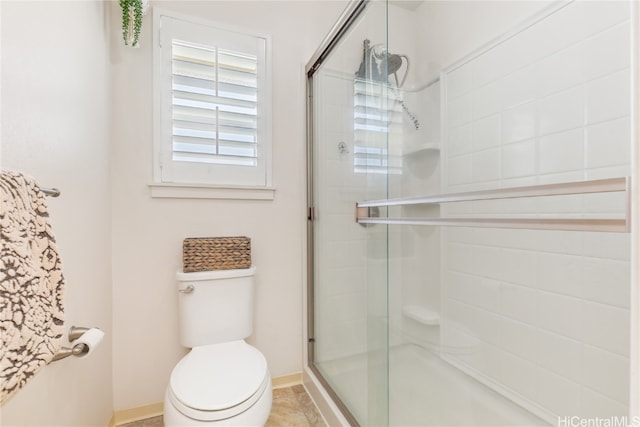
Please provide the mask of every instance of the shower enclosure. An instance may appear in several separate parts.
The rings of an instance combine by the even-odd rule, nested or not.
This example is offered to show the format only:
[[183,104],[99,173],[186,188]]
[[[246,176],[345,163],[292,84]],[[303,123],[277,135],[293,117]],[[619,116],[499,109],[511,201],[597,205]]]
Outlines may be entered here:
[[637,263],[636,215],[637,97],[637,6],[631,1],[522,2],[518,1],[388,1],[353,1],[307,66],[308,88],[308,365],[304,380],[329,399],[320,408],[336,407],[351,425],[432,426],[515,426],[632,424],[638,414]]

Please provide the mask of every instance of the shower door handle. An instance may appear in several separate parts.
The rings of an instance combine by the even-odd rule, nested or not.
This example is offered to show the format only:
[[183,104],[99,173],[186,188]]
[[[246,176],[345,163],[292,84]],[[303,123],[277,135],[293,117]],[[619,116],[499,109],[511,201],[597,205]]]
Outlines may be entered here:
[[379,207],[375,206],[371,207],[359,207],[356,203],[356,222],[358,223],[363,227],[368,227],[374,224],[367,224],[359,220],[363,217],[366,218],[380,218],[380,211]]

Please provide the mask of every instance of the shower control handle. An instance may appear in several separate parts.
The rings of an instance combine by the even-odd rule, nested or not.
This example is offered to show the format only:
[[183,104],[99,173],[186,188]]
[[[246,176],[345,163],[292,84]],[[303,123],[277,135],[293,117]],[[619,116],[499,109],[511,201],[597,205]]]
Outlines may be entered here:
[[193,285],[189,285],[184,289],[179,289],[178,292],[181,293],[185,294],[189,294],[193,292],[194,292],[195,288]]

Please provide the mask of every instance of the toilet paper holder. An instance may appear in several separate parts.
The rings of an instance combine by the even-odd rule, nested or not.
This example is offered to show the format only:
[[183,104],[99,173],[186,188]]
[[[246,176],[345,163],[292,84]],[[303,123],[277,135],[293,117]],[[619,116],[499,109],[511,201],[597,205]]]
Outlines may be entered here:
[[[55,361],[63,359],[73,355],[79,357],[87,354],[90,348],[84,343],[78,343],[72,347],[68,347],[62,346],[58,352],[53,357],[52,361]],[[72,343],[81,337],[81,336],[92,328],[72,326],[69,330],[68,335],[68,340]]]

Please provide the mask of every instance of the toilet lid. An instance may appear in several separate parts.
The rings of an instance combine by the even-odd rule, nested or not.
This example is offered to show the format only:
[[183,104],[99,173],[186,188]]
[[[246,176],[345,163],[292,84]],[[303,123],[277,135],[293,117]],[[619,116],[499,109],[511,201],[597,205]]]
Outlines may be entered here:
[[173,369],[170,380],[171,393],[183,404],[198,411],[219,411],[236,406],[246,401],[256,393],[262,386],[268,373],[266,360],[258,350],[242,341],[231,342],[193,348]]

